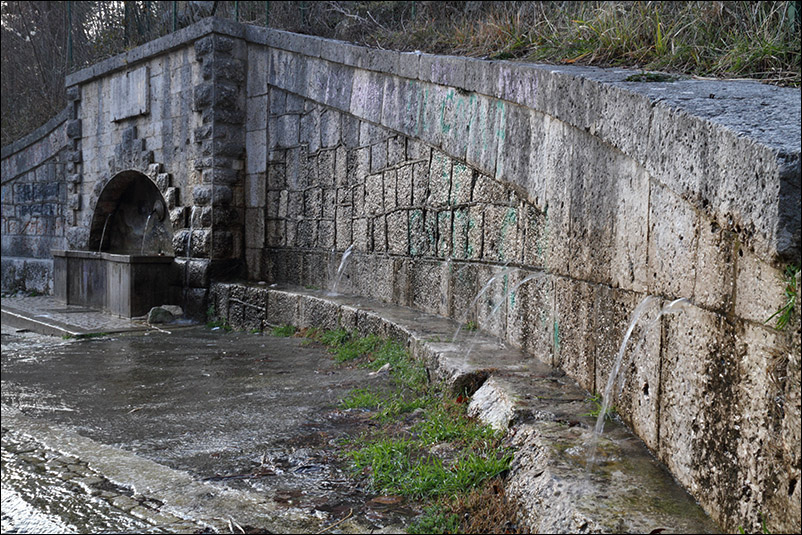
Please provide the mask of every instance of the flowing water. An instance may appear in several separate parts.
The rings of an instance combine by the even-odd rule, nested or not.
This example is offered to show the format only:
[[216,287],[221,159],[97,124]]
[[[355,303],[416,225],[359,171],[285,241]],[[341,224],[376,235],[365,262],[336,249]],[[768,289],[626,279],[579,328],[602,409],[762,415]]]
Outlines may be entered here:
[[455,343],[464,324],[466,323],[468,315],[481,297],[483,295],[490,289],[495,281],[503,277],[516,270],[518,268],[510,268],[505,264],[502,271],[492,276],[485,284],[471,302],[466,311],[465,316],[456,331],[452,339],[452,343]]
[[[535,274],[530,274],[510,288],[510,289],[505,292],[501,300],[493,307],[488,315],[489,318],[493,316],[498,312],[500,308],[507,300],[509,296],[515,294],[513,293],[524,284],[532,280],[538,276]],[[466,354],[466,358],[470,355],[476,344],[476,339],[478,335],[478,331],[474,333],[472,341]]]
[[340,262],[335,281],[330,292],[327,294],[331,296],[337,295],[337,287],[342,277],[344,271],[347,264],[347,261],[352,252],[354,244],[351,244],[344,252]]
[[[603,432],[605,419],[615,394],[619,394],[623,386],[624,376],[621,371],[627,344],[639,320],[649,306],[658,300],[655,296],[646,296],[634,310],[627,330],[623,339],[603,393],[602,404],[591,438],[588,457],[590,465],[595,464],[595,456],[597,443]],[[673,301],[664,306],[653,320],[649,322],[644,330],[643,337],[654,327],[662,316],[683,310],[690,303],[685,297]],[[614,390],[617,381],[618,388]]]
[[155,210],[151,212],[146,221],[146,224],[144,228],[143,233],[140,254],[144,254],[145,243],[148,232],[149,226],[150,221],[155,212]]
[[110,219],[112,214],[108,214],[103,227],[100,242],[98,249],[98,253],[102,252],[102,248],[108,223]]

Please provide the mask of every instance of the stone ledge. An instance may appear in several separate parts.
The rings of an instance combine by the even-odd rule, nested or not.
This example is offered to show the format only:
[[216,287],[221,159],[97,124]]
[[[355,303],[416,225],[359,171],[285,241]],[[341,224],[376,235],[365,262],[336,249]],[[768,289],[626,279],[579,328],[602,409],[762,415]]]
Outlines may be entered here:
[[443,380],[455,391],[473,394],[468,413],[506,432],[509,442],[518,449],[511,471],[508,492],[522,505],[522,521],[535,532],[581,532],[637,533],[661,529],[679,533],[718,533],[716,525],[647,450],[643,443],[624,426],[612,421],[596,447],[598,462],[588,468],[589,442],[595,421],[588,414],[593,408],[587,400],[588,394],[562,372],[502,343],[499,339],[480,333],[463,333],[452,343],[458,324],[445,318],[354,296],[331,295],[323,291],[245,283],[213,283],[210,295],[221,318],[230,320],[227,305],[233,298],[239,303],[250,296],[267,304],[264,325],[292,324],[298,327],[335,326],[391,337],[406,344],[415,357],[423,360],[434,379]]

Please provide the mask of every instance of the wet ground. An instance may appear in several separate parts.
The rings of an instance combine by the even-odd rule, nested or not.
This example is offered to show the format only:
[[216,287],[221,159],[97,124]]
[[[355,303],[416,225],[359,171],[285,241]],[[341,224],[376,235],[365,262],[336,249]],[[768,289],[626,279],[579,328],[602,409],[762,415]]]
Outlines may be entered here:
[[21,332],[2,326],[2,456],[3,532],[75,532],[200,532],[206,530],[226,532],[341,532],[402,531],[416,512],[402,503],[388,507],[354,483],[337,456],[345,439],[356,437],[371,424],[360,410],[338,410],[338,402],[352,388],[384,385],[387,376],[369,375],[367,370],[336,365],[325,350],[297,338],[283,338],[194,327],[114,335],[78,340]]

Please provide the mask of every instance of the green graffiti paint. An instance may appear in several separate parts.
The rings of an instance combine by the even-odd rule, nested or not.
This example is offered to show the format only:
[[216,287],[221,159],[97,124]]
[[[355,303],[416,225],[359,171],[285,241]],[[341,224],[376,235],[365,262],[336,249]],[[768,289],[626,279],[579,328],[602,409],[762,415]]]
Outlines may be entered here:
[[497,123],[496,135],[499,140],[502,141],[504,140],[506,135],[505,128],[505,122],[506,108],[504,102],[500,101],[496,102],[497,114]]

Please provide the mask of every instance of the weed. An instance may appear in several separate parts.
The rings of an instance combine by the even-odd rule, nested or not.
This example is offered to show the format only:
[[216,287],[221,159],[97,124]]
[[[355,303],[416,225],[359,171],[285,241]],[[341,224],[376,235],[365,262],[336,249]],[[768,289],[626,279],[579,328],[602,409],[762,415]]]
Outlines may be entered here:
[[291,337],[295,335],[296,331],[296,327],[291,325],[284,325],[280,326],[276,326],[271,330],[271,334],[276,337]]
[[676,81],[678,77],[669,75],[662,73],[647,72],[643,72],[638,74],[634,74],[627,77],[624,81],[635,82],[671,82]]
[[252,334],[259,334],[262,332],[261,329],[257,328],[254,328],[249,331],[251,335]]
[[[595,394],[585,399],[594,405],[593,409],[587,413],[584,413],[583,416],[589,416],[597,419],[603,408],[603,397],[599,394]],[[605,416],[606,419],[611,420],[613,415],[616,413],[616,409],[614,406],[610,405],[607,409]]]
[[471,332],[476,331],[478,328],[478,324],[474,321],[468,321],[465,326],[465,330]]
[[794,310],[798,298],[797,275],[800,271],[800,267],[795,265],[788,265],[785,270],[783,276],[783,282],[785,285],[784,293],[785,297],[785,304],[779,308],[776,312],[769,317],[764,323],[769,323],[772,319],[777,318],[774,328],[776,330],[782,330],[788,325]]

